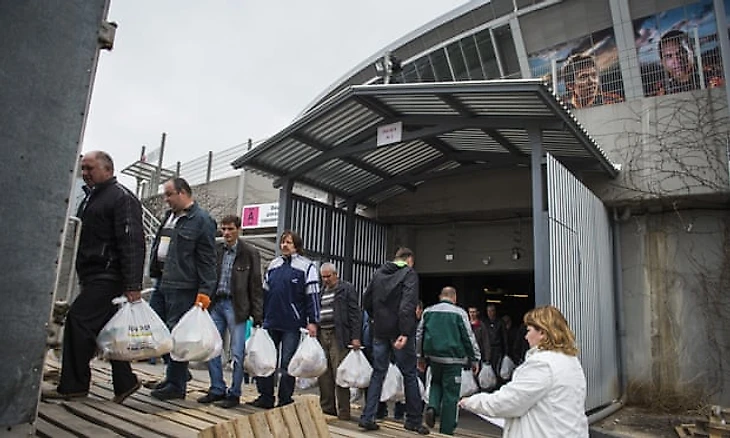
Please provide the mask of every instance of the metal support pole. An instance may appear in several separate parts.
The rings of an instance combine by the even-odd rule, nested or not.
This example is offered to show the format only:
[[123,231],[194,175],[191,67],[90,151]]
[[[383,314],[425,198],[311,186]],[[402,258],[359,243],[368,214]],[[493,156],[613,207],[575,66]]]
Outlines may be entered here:
[[[293,181],[288,179],[284,179],[279,190],[279,205],[277,229],[277,240],[280,235],[291,227],[291,220]],[[280,248],[277,244],[276,254],[280,255]]]
[[541,129],[537,126],[527,128],[528,136],[532,151],[531,156],[532,213],[533,219],[534,276],[535,288],[535,306],[550,304],[549,245],[549,238],[545,214],[545,200],[543,176],[543,170],[544,152],[541,135]]
[[705,75],[703,66],[703,62],[701,54],[701,48],[699,35],[698,28],[694,27],[692,30],[693,42],[693,50],[695,59],[694,60],[697,66],[697,70],[699,78],[700,84],[700,89],[705,89]]
[[151,195],[155,195],[159,193],[159,188],[162,171],[163,160],[166,140],[166,134],[164,131],[161,136],[161,140],[160,149],[157,166],[154,179],[151,183],[150,191],[151,189]]
[[[238,187],[237,206],[237,210],[242,218],[243,209],[244,204],[245,206],[245,196],[246,176],[247,172],[245,168],[242,168],[239,175]],[[247,144],[247,151],[250,151],[252,147],[252,141],[249,137]]]
[[[729,119],[730,117],[730,91],[728,91],[727,84],[730,77],[730,42],[728,32],[728,26],[724,2],[723,0],[713,0],[713,1],[718,32],[718,42],[719,40],[723,67],[723,74],[725,81],[726,109]],[[730,142],[728,142],[726,147],[728,158],[728,182],[730,185]]]
[[333,223],[333,219],[335,208],[335,198],[332,194],[328,194],[327,201],[328,206],[325,217],[324,249],[323,253],[326,260],[332,261],[332,245]]
[[177,161],[176,165],[175,178],[180,177],[181,169],[181,162],[179,161]]
[[355,229],[355,212],[356,204],[353,202],[349,202],[347,206],[346,224],[345,233],[345,251],[343,269],[343,279],[351,282],[353,275],[354,253]]
[[551,61],[551,81],[552,91],[555,96],[559,95],[558,84],[558,77],[557,60],[553,59]]
[[209,150],[207,163],[206,178],[206,184],[210,182],[211,178],[212,167],[213,153],[214,152],[210,151]]

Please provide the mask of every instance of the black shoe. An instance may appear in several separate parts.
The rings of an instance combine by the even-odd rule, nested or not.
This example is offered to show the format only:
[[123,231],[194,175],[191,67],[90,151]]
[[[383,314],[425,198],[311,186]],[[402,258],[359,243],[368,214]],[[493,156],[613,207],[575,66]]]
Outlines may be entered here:
[[204,396],[200,397],[197,400],[198,403],[205,404],[211,404],[209,403],[220,401],[225,399],[225,395],[221,394],[213,394],[209,392]]
[[253,406],[259,408],[266,409],[270,409],[274,407],[273,403],[268,403],[264,402],[262,398],[260,397],[250,402],[246,402],[247,405]]
[[232,408],[240,405],[240,401],[239,397],[232,396],[229,396],[214,404],[219,407],[229,409],[227,408]]
[[372,431],[380,429],[379,425],[374,422],[367,422],[365,421],[361,420],[358,422],[358,426],[368,431]]
[[433,428],[435,424],[435,409],[432,407],[428,407],[425,412],[424,415],[424,421],[426,425],[430,428]]
[[135,392],[140,389],[141,385],[142,386],[140,382],[138,381],[133,387],[126,391],[120,394],[115,395],[112,400],[113,402],[118,404],[122,404],[124,400],[130,396]]
[[291,404],[295,401],[292,400],[290,400],[286,402],[279,402],[276,407],[279,408],[279,407],[283,407],[287,405]]
[[150,392],[150,395],[154,398],[162,401],[176,399],[185,399],[185,393],[180,392],[175,390],[168,385],[160,389],[156,389]]
[[88,396],[88,392],[68,393],[61,393],[54,389],[55,390],[46,390],[42,391],[41,396],[41,400],[60,400],[69,401],[75,399],[84,398]]
[[326,410],[321,411],[326,415],[335,416],[337,416],[337,412],[336,411]]
[[411,425],[405,424],[404,427],[407,430],[416,432],[421,435],[427,435],[431,432],[428,428],[421,424],[417,425]]
[[167,381],[163,379],[164,380],[155,380],[147,381],[142,384],[145,388],[153,390],[157,389],[161,389],[163,388],[167,385]]

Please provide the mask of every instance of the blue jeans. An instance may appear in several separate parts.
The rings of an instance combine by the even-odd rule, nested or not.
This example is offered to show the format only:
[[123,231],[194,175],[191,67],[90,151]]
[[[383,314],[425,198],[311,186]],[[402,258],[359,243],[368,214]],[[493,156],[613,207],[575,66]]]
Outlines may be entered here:
[[[198,291],[194,289],[178,289],[159,287],[152,292],[149,304],[166,324],[171,331],[185,313],[191,309],[195,302]],[[170,387],[170,389],[179,393],[185,393],[188,375],[188,362],[180,362],[172,360],[169,355],[165,355],[164,359],[167,364],[165,379],[167,383],[166,387]]]
[[226,330],[230,331],[230,350],[233,361],[232,382],[230,387],[226,392],[226,386],[223,375],[223,370],[221,356],[211,359],[208,363],[208,368],[211,384],[209,392],[215,395],[224,395],[237,398],[241,396],[241,387],[244,376],[243,369],[243,361],[245,349],[245,343],[246,321],[240,323],[236,323],[232,299],[218,299],[209,309],[212,318],[222,338],[223,338]]
[[412,426],[421,425],[423,414],[417,372],[415,346],[415,336],[409,336],[407,343],[402,349],[398,350],[393,348],[391,340],[378,338],[374,338],[372,350],[373,356],[373,370],[367,394],[366,406],[361,415],[361,422],[374,422],[382,390],[383,382],[389,366],[391,354],[393,355],[396,365],[402,373],[404,381],[405,396],[406,424]]
[[[288,365],[298,346],[300,341],[301,333],[299,330],[293,331],[284,331],[268,329],[267,330],[278,350],[280,346],[280,378],[278,392],[278,405],[281,406],[291,403],[295,384],[295,378],[287,373]],[[257,388],[262,402],[267,405],[274,405],[274,382],[276,375],[275,371],[271,376],[265,377],[257,377],[256,382]]]

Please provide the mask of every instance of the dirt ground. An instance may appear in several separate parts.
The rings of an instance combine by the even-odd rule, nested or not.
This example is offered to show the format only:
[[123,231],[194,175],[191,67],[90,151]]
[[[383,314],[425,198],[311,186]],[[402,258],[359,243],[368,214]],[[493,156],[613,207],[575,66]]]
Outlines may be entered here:
[[639,438],[648,437],[677,438],[678,436],[675,430],[675,426],[682,424],[694,423],[700,417],[688,415],[664,414],[652,412],[642,408],[628,406],[623,408],[613,415],[594,425],[594,428],[600,431],[604,431],[615,436],[627,436]]

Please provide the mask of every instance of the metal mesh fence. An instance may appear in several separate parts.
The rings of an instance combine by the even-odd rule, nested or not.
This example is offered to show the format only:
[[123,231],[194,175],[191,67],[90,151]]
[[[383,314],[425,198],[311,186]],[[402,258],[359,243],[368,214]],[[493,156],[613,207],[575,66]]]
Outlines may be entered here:
[[[186,179],[190,185],[195,185],[239,175],[241,171],[240,169],[235,169],[231,166],[231,162],[245,154],[249,149],[249,143],[246,142],[219,152],[212,152],[184,163],[178,163],[179,169],[179,176]],[[251,143],[251,149],[264,141],[263,140],[259,140]]]

